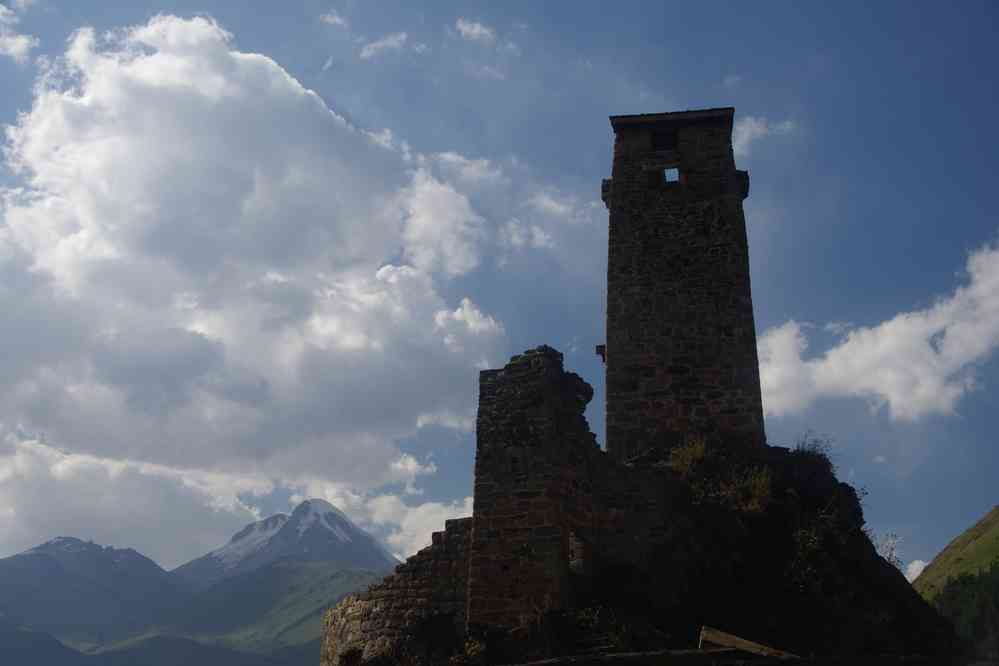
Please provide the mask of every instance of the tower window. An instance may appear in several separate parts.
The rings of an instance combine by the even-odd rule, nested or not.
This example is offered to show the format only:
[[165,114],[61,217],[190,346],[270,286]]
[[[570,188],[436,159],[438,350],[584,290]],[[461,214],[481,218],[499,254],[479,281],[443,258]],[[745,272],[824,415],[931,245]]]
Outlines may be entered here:
[[680,173],[678,168],[673,167],[664,169],[664,182],[669,183],[680,183]]

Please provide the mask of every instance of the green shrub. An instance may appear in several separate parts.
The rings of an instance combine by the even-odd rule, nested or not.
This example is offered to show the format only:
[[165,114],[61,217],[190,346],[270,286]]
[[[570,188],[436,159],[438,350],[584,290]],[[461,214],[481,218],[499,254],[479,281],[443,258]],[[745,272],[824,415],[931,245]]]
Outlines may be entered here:
[[831,473],[835,473],[835,467],[830,456],[833,446],[833,439],[826,435],[819,435],[810,430],[801,435],[792,450],[793,454],[800,458],[813,461]]
[[699,465],[707,457],[707,448],[705,440],[701,437],[691,438],[683,444],[672,449],[670,453],[670,467],[682,477],[688,477],[694,474]]
[[980,658],[994,659],[999,658],[999,560],[995,560],[988,569],[974,575],[965,574],[949,579],[933,602],[938,611],[952,622],[957,633],[964,643],[968,651]]

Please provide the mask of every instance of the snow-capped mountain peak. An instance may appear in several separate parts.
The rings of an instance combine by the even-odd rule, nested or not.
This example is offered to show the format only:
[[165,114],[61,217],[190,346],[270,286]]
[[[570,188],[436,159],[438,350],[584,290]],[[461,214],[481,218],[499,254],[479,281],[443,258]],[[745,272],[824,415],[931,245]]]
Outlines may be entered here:
[[307,530],[317,525],[330,531],[342,542],[351,542],[353,538],[350,533],[354,527],[345,514],[331,504],[322,499],[311,499],[303,502],[296,508],[292,517],[297,520],[296,528],[299,536],[303,535]]
[[336,561],[344,566],[380,571],[394,567],[398,562],[375,538],[352,523],[344,513],[325,500],[310,499],[299,503],[289,515],[280,514],[249,524],[232,537],[227,544],[174,570],[175,575],[198,588],[203,588],[223,579],[252,571],[280,560],[321,561]]
[[116,563],[143,561],[149,559],[130,548],[116,548],[112,546],[103,546],[90,541],[85,541],[75,537],[59,536],[24,552],[23,555],[47,555],[60,560],[84,557],[91,558],[101,558],[110,563]]
[[100,551],[102,547],[91,542],[84,541],[75,537],[60,536],[25,551],[29,553],[69,553],[89,551]]

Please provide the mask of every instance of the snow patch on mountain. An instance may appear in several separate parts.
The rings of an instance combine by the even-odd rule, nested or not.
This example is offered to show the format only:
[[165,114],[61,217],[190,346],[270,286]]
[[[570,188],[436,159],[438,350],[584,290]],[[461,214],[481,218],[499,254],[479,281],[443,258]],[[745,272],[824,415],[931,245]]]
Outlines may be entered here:
[[350,526],[349,519],[338,509],[324,500],[312,499],[302,503],[296,512],[298,520],[297,529],[299,536],[303,535],[307,530],[317,524],[333,532],[341,542],[352,542],[353,538],[344,527],[346,521],[346,525]]
[[85,542],[77,538],[73,537],[59,536],[26,551],[27,553],[50,552],[56,551],[67,552],[79,552],[84,550],[95,548],[94,544]]
[[268,542],[285,524],[290,518],[284,514],[277,514],[264,520],[252,523],[238,533],[224,546],[209,554],[220,561],[226,570],[235,567],[245,558],[265,546]]
[[299,503],[289,515],[277,514],[264,520],[249,524],[232,537],[227,544],[179,567],[172,572],[187,585],[200,589],[204,589],[224,579],[253,571],[279,560],[334,561],[346,567],[382,571],[394,567],[398,562],[374,537],[352,523],[343,512],[324,500],[312,499]]

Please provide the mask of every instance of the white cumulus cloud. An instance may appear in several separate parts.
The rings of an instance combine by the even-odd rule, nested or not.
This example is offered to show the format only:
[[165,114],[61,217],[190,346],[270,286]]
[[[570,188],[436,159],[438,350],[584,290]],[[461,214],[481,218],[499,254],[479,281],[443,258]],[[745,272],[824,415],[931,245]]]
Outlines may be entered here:
[[[503,326],[497,320],[478,309],[470,299],[464,298],[458,308],[454,311],[442,310],[435,313],[435,324],[437,328],[443,335],[443,342],[451,350],[458,353],[464,352],[470,338],[477,338],[481,336],[494,336],[503,334]],[[484,358],[480,365],[487,365]]]
[[736,119],[733,129],[732,140],[734,153],[737,157],[748,156],[753,145],[765,137],[773,135],[785,135],[794,132],[797,125],[790,119],[775,123],[770,122],[767,118],[752,116],[742,116]]
[[[489,165],[456,154],[448,160],[455,172],[430,174],[391,133],[357,129],[265,55],[237,51],[226,31],[208,18],[159,17],[99,40],[90,28],[75,32],[62,55],[41,71],[32,104],[6,132],[5,158],[18,183],[0,191],[0,333],[0,427],[22,429],[50,449],[10,444],[0,474],[0,500],[13,516],[32,516],[30,486],[69,505],[75,492],[94,520],[136,529],[144,519],[155,525],[163,516],[148,507],[125,520],[114,506],[151,478],[208,531],[194,543],[214,547],[247,519],[246,509],[230,509],[227,520],[209,519],[229,491],[191,488],[183,480],[221,475],[252,494],[258,487],[304,487],[306,477],[341,486],[361,497],[397,483],[415,494],[417,480],[434,473],[432,464],[403,456],[396,443],[429,421],[464,430],[475,403],[470,381],[484,362],[500,363],[505,339],[502,324],[470,298],[444,299],[440,285],[477,267],[486,223],[462,188],[491,187]],[[58,525],[24,519],[0,529],[0,549],[6,554],[49,538]],[[137,538],[135,546],[164,563],[182,557],[166,531],[157,544]],[[123,544],[103,531],[95,539]]]
[[905,574],[906,579],[911,583],[919,576],[926,567],[928,563],[919,559],[909,562],[906,567]]
[[[324,101],[268,57],[235,49],[232,36],[210,18],[159,17],[100,36],[88,28],[73,33],[61,55],[41,63],[31,105],[5,130],[4,159],[14,178],[0,193],[0,316],[0,431],[27,432],[0,452],[0,556],[19,551],[78,526],[98,542],[132,546],[168,565],[217,547],[255,515],[256,499],[271,493],[326,497],[406,555],[425,544],[444,518],[470,513],[466,501],[419,502],[421,488],[437,471],[432,459],[405,454],[398,444],[430,425],[469,433],[474,425],[476,371],[500,365],[508,353],[506,327],[494,314],[482,278],[501,257],[518,263],[517,270],[551,271],[552,260],[569,275],[592,280],[606,259],[606,212],[598,201],[580,201],[541,183],[529,167],[512,158],[501,162],[440,151],[418,154],[390,130],[357,127]],[[74,508],[48,522],[37,517],[45,499]],[[134,501],[146,486],[150,500]]]
[[467,197],[449,184],[439,181],[423,168],[414,173],[412,184],[403,194],[402,205],[406,212],[406,221],[403,233],[406,257],[418,268],[428,271],[442,271],[449,275],[460,275],[474,269],[478,264],[478,246],[482,233],[483,220],[473,209]]
[[414,553],[421,548],[430,544],[432,532],[443,530],[445,521],[449,519],[471,516],[473,502],[472,497],[466,497],[463,501],[447,503],[437,502],[429,502],[413,507],[407,506],[398,496],[384,495],[368,501],[371,522],[376,525],[385,524],[396,526],[388,535],[386,541],[399,558]]
[[[324,497],[345,511],[353,521],[383,537],[401,559],[429,544],[432,532],[443,528],[444,520],[471,514],[471,498],[455,502],[408,503],[400,495],[389,493],[358,493],[341,484],[305,477],[280,479],[258,474],[231,474],[72,453],[8,432],[0,438],[0,504],[7,509],[0,512],[0,557],[22,551],[55,536],[71,536],[107,545],[135,548],[169,570],[220,546],[247,523],[265,517],[254,505],[254,499],[271,493],[277,486],[293,490],[290,501],[294,504],[311,497]],[[420,494],[414,481],[437,470],[432,462],[424,463],[405,453],[390,464],[393,482],[404,485],[403,495],[410,500]],[[103,519],[94,521],[94,513]]]
[[554,247],[554,242],[550,234],[537,225],[528,225],[517,219],[513,219],[504,224],[500,230],[500,238],[502,243],[515,248],[529,247],[538,249]]
[[321,15],[320,20],[324,23],[343,28],[349,28],[349,21],[334,10],[330,10],[330,11]]
[[459,17],[456,22],[455,27],[462,38],[468,41],[479,42],[485,44],[492,44],[496,39],[496,34],[494,29],[482,23]]
[[560,218],[571,219],[573,213],[575,209],[574,203],[570,200],[563,198],[556,193],[548,192],[538,192],[528,200],[528,204],[535,209],[545,214]]
[[387,51],[397,51],[402,49],[406,44],[408,37],[407,32],[397,32],[385,36],[377,40],[366,43],[362,48],[359,55],[360,59],[371,59],[378,56]]
[[[24,550],[56,536],[72,536],[118,547],[133,547],[169,569],[221,545],[239,528],[260,516],[240,498],[269,493],[274,485],[263,477],[223,474],[67,452],[8,433],[0,439],[0,505],[11,509],[0,513],[0,544],[3,557]],[[178,533],[184,533],[184,539],[175,538]],[[92,520],[96,513],[102,520]]]
[[433,155],[439,166],[447,173],[466,183],[476,185],[480,184],[499,185],[505,184],[508,180],[504,174],[502,169],[487,159],[470,159],[454,152],[444,152]]
[[[0,55],[9,56],[19,63],[26,62],[32,49],[36,48],[39,44],[39,40],[33,36],[18,33],[15,28],[19,20],[18,15],[6,5],[0,4]],[[21,0],[15,2],[15,6],[23,12],[31,3]]]
[[971,253],[967,262],[968,283],[928,308],[901,313],[875,326],[847,328],[840,342],[819,356],[807,357],[807,328],[794,320],[766,331],[759,339],[760,372],[766,414],[777,416],[801,410],[823,397],[857,397],[869,400],[874,408],[887,407],[893,420],[911,421],[933,414],[952,414],[960,398],[976,387],[975,370],[977,365],[989,359],[999,344],[999,248],[989,245]]
[[311,480],[299,485],[301,491],[291,496],[291,502],[296,503],[310,497],[323,498],[340,508],[358,525],[380,535],[398,558],[403,559],[430,545],[433,532],[443,530],[446,520],[470,516],[472,512],[473,498],[469,497],[450,502],[432,501],[412,504],[412,496],[404,498],[398,494],[385,493],[377,494],[359,494],[342,485],[319,480]]

